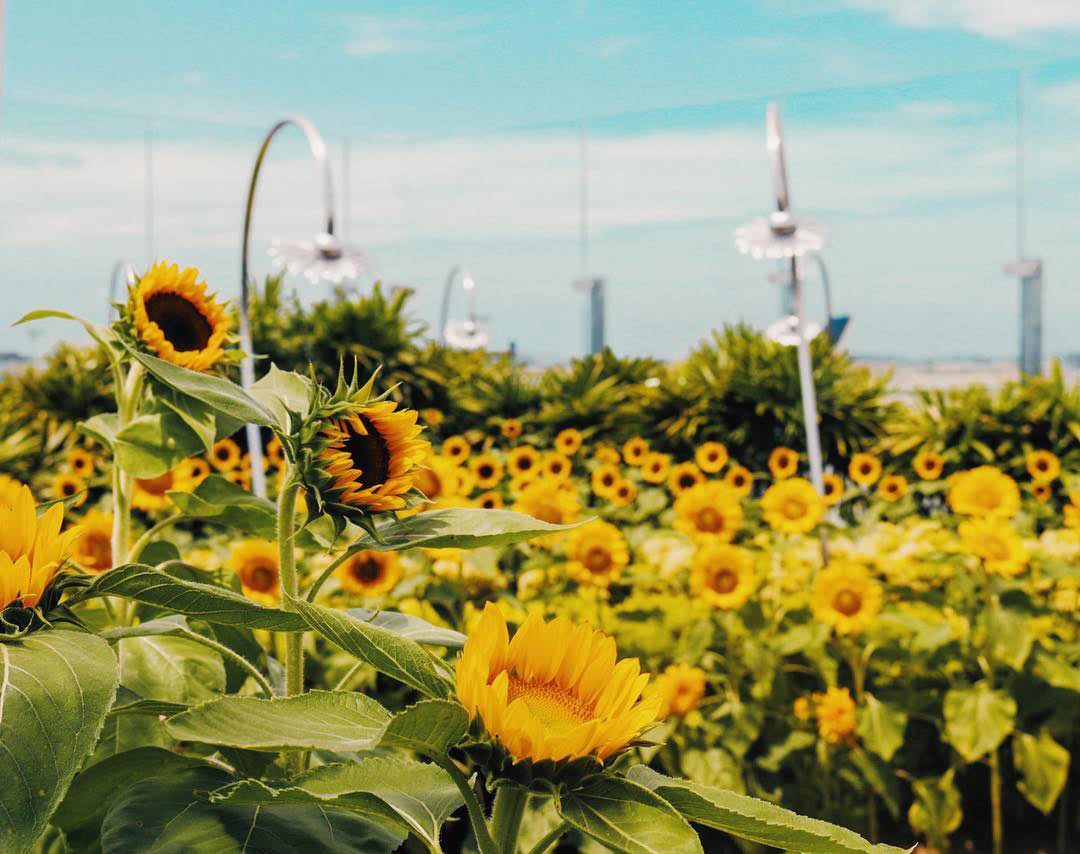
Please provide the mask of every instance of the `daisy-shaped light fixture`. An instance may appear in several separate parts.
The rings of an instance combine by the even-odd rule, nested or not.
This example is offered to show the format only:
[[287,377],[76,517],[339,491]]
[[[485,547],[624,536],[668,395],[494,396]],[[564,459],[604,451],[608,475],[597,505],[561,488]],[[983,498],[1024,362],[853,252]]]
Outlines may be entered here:
[[[455,265],[448,274],[444,287],[439,329],[440,333],[440,343],[458,349],[468,350],[481,349],[488,345],[490,338],[489,331],[479,318],[476,311],[476,284],[474,278],[460,265]],[[460,278],[462,288],[465,292],[468,306],[468,319],[461,321],[449,320],[449,307],[454,284]]]
[[[270,254],[275,264],[294,274],[302,275],[313,283],[323,281],[336,285],[372,273],[373,266],[363,253],[343,243],[335,234],[335,211],[333,185],[326,144],[314,125],[302,116],[287,116],[275,123],[263,139],[257,155],[247,193],[242,241],[241,298],[239,305],[241,346],[247,355],[241,363],[241,381],[245,388],[255,381],[249,315],[249,259],[250,237],[255,192],[263,161],[272,140],[279,131],[288,126],[295,126],[304,133],[312,155],[322,169],[324,188],[324,213],[325,227],[311,241],[289,241],[274,239]],[[258,496],[265,496],[266,490],[261,437],[257,426],[246,425],[246,435],[250,456],[252,489]]]

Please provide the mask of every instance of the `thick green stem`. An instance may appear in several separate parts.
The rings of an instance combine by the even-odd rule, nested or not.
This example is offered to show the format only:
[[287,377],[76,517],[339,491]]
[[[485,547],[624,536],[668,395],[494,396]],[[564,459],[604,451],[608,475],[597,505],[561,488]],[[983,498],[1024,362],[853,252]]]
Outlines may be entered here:
[[346,551],[333,560],[320,575],[308,590],[305,597],[308,602],[314,602],[319,591],[324,584],[338,567],[354,553],[351,549]]
[[992,848],[993,854],[1003,854],[1003,837],[1001,791],[1001,775],[998,748],[994,748],[989,755],[992,820]]
[[537,842],[530,851],[529,854],[543,854],[564,835],[570,826],[565,822],[560,822],[556,827]]
[[[295,610],[292,600],[298,596],[299,584],[295,561],[295,515],[298,487],[293,471],[289,468],[286,472],[278,498],[277,529],[279,552],[279,574],[283,609]],[[303,693],[303,632],[290,632],[285,635],[285,658],[286,696],[294,696]],[[287,770],[294,775],[303,770],[303,751],[288,751],[284,757]]]
[[517,841],[521,823],[528,797],[528,791],[523,787],[513,784],[505,784],[497,788],[491,822],[491,834],[498,850],[504,854],[514,854],[517,850]]
[[452,760],[446,757],[433,757],[433,761],[447,772],[459,790],[463,798],[480,854],[505,854],[494,843],[485,820],[482,808],[465,775]]
[[[112,478],[113,505],[112,558],[113,567],[128,563],[130,553],[131,497],[133,478],[123,472],[114,456]],[[117,414],[117,431],[123,429],[137,414],[143,388],[144,370],[140,364],[136,362],[130,366],[126,380],[116,390]],[[134,614],[134,603],[129,607],[120,608],[124,623],[130,623]]]

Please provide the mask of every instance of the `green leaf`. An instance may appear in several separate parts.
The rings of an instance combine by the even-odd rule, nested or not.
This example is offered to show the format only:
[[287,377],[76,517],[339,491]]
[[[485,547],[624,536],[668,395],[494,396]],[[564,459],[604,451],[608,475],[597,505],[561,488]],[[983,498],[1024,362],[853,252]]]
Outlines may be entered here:
[[36,310],[26,314],[11,326],[16,326],[36,320],[54,318],[72,320],[81,324],[91,336],[96,341],[103,346],[112,364],[117,365],[117,357],[116,352],[112,346],[116,339],[111,330],[76,315],[58,310]]
[[1022,778],[1018,783],[1018,788],[1027,800],[1045,815],[1049,815],[1063,790],[1068,776],[1071,753],[1052,738],[1048,731],[1044,729],[1036,736],[1021,732],[1015,733],[1012,744],[1012,752],[1015,766]]
[[858,718],[856,732],[866,747],[886,761],[890,760],[903,743],[907,717],[904,711],[880,701],[867,691],[864,695],[864,703],[858,710]]
[[129,347],[130,354],[145,367],[156,379],[180,393],[195,398],[211,408],[216,412],[240,422],[269,427],[275,423],[273,416],[266,408],[239,386],[223,378],[186,369]]
[[1001,663],[1015,670],[1021,670],[1032,648],[1034,637],[1029,627],[1030,623],[1028,616],[1022,612],[997,605],[986,609],[983,613],[985,622],[984,626],[989,644],[989,655],[992,661]]
[[152,778],[128,789],[109,810],[102,825],[102,854],[165,854],[172,851],[187,854],[280,854],[285,851],[316,852],[323,854],[389,854],[405,840],[404,832],[394,832],[355,813],[322,805],[236,806],[209,803],[201,793],[218,789],[232,781],[226,774],[215,769],[201,768]]
[[450,748],[459,743],[465,736],[468,730],[468,716],[464,708],[456,702],[441,700],[426,700],[415,704],[396,714],[390,721],[380,742],[380,746],[406,748],[431,757],[443,757]]
[[1038,650],[1034,656],[1033,673],[1051,686],[1080,693],[1080,670],[1070,665],[1060,657],[1049,652]]
[[208,622],[279,631],[303,631],[306,627],[306,622],[295,614],[261,605],[237,593],[213,585],[180,579],[160,570],[138,564],[127,564],[100,575],[76,598],[80,600],[109,595],[123,596],[130,599]]
[[944,700],[945,738],[967,762],[974,762],[998,746],[1013,731],[1017,710],[1016,701],[1004,691],[992,690],[987,682],[982,681],[969,688],[958,688],[948,691]]
[[912,781],[912,791],[915,799],[908,811],[908,820],[913,830],[928,837],[932,845],[944,846],[949,835],[959,827],[963,817],[960,792],[953,783],[954,772],[951,768],[947,773],[940,778]]
[[161,390],[156,397],[159,404],[169,409],[184,421],[187,426],[200,440],[203,452],[209,453],[216,440],[233,434],[242,426],[241,422],[222,415],[198,399],[168,390]]
[[451,648],[459,648],[463,646],[466,639],[465,635],[447,628],[436,626],[418,617],[400,612],[365,608],[352,608],[345,610],[349,615],[359,620],[378,626],[403,638],[422,644],[436,645]]
[[164,727],[176,739],[255,750],[316,749],[339,751],[367,750],[377,746],[391,716],[378,702],[362,694],[324,691],[314,691],[293,697],[269,699],[228,696],[209,701],[168,719]]
[[111,450],[114,448],[114,439],[118,424],[118,416],[114,413],[102,413],[91,417],[77,424],[78,430]]
[[201,482],[193,492],[170,492],[169,497],[185,516],[223,526],[243,536],[271,540],[276,537],[276,506],[266,498],[261,498],[218,475],[210,475]]
[[621,777],[605,776],[579,789],[560,793],[557,802],[558,814],[569,824],[612,850],[629,854],[702,854],[703,849],[697,835],[684,818],[663,798],[641,785]]
[[882,801],[894,819],[898,818],[900,813],[900,803],[903,796],[900,788],[899,779],[890,765],[875,755],[862,750],[856,749],[849,754],[852,763],[869,786],[881,797]]
[[0,776],[5,781],[0,791],[0,848],[9,853],[29,851],[64,797],[76,773],[93,748],[115,694],[118,680],[116,656],[106,642],[92,635],[64,630],[46,630],[29,635],[20,641],[0,644],[0,660],[3,670],[0,691]]
[[140,478],[153,478],[168,472],[184,459],[203,451],[203,445],[198,435],[174,412],[139,415],[113,436],[116,458],[125,472]]
[[449,508],[417,514],[401,520],[389,519],[376,527],[380,539],[364,535],[349,548],[350,552],[366,549],[389,551],[421,547],[475,549],[480,547],[505,545],[571,529],[578,525],[555,525],[510,510],[488,510],[468,508]]
[[436,665],[435,659],[418,644],[372,623],[359,620],[349,614],[298,599],[290,599],[292,605],[308,626],[355,657],[366,662],[379,671],[419,691],[428,697],[443,698],[450,694],[450,685]]
[[283,432],[289,432],[293,426],[290,414],[295,415],[298,422],[303,420],[308,415],[311,390],[311,384],[309,379],[297,373],[283,371],[271,364],[268,373],[252,384],[248,391],[267,411],[273,414],[278,425]]
[[662,775],[645,766],[638,765],[629,770],[628,778],[655,792],[666,800],[687,820],[723,831],[733,836],[746,840],[806,854],[902,854],[901,849],[879,844],[871,844],[852,831],[816,819],[808,818],[765,801],[728,791]]
[[[757,764],[767,771],[774,773],[778,771],[783,763],[791,753],[808,748],[816,744],[817,740],[814,734],[799,730],[791,730],[783,741],[772,745],[766,753],[757,760]],[[689,773],[684,766],[683,773]]]

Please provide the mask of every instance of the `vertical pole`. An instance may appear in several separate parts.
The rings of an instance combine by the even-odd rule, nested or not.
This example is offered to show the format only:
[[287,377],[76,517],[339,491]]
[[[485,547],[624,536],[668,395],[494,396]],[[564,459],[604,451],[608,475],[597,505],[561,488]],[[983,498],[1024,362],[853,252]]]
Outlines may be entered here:
[[343,138],[342,157],[343,199],[342,222],[342,238],[347,242],[349,238],[350,224],[350,214],[351,152],[351,138],[347,135]]
[[604,282],[603,278],[594,278],[591,282],[589,290],[590,306],[590,351],[594,354],[602,352],[605,345],[605,303]]
[[1022,374],[1036,376],[1041,374],[1042,364],[1042,266],[1041,262],[1030,262],[1029,267],[1020,278],[1021,327],[1020,368]]
[[579,123],[579,272],[583,277],[587,275],[588,269],[588,197],[587,124],[583,118]]
[[153,191],[153,119],[148,116],[145,121],[144,146],[144,205],[146,256],[148,266],[154,263],[154,238],[153,215],[154,200]]
[[[798,322],[797,331],[798,335],[797,352],[803,413],[809,464],[812,484],[819,495],[824,495],[823,476],[823,465],[818,422],[818,415],[809,344],[805,335],[805,315],[801,290],[797,275],[796,260],[793,256],[791,260],[792,290],[792,297]],[[821,543],[823,564],[829,564],[827,535],[822,530]]]

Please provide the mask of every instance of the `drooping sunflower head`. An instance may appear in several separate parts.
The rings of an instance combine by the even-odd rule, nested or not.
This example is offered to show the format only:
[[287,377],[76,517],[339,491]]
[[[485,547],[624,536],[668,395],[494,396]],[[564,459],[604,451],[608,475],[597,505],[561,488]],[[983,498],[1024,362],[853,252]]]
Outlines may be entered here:
[[334,571],[341,584],[343,589],[350,593],[367,598],[378,597],[390,592],[397,584],[401,577],[400,561],[396,553],[371,550],[362,550],[351,556]]
[[601,497],[610,498],[613,494],[617,485],[622,478],[619,467],[615,464],[604,463],[596,467],[593,471],[590,478],[592,490],[595,494]]
[[279,557],[277,544],[262,540],[244,540],[234,544],[230,552],[229,567],[239,575],[243,591],[249,598],[264,604],[277,604],[281,598],[279,579]]
[[181,465],[161,475],[151,478],[135,478],[131,500],[133,508],[147,512],[160,510],[169,506],[170,502],[167,493],[173,491],[183,492],[191,490],[191,483],[188,479],[187,470]]
[[849,464],[849,477],[856,483],[865,487],[873,486],[881,475],[882,466],[877,457],[869,453],[861,452],[853,455]]
[[629,549],[625,538],[617,527],[605,521],[594,520],[569,532],[565,542],[567,561],[567,572],[579,583],[605,588],[618,579],[629,562]]
[[601,762],[622,750],[657,718],[663,699],[635,658],[618,661],[615,640],[585,624],[575,625],[563,616],[547,623],[535,614],[529,616],[510,641],[503,612],[490,601],[467,641],[457,664],[457,696],[471,718],[479,718],[485,731],[516,760],[533,763],[591,757]]
[[544,476],[550,477],[563,480],[570,478],[572,471],[572,462],[567,456],[557,451],[547,453],[542,459],[541,466]]
[[618,507],[623,507],[635,502],[637,495],[637,487],[633,482],[621,477],[615,485],[609,498],[612,504]]
[[488,490],[492,489],[500,483],[503,477],[504,469],[502,462],[492,454],[482,454],[470,460],[470,469],[475,479],[475,484],[478,488]]
[[568,524],[578,520],[580,513],[580,505],[575,491],[567,482],[547,477],[541,477],[525,486],[516,498],[514,510],[552,524]]
[[944,470],[944,459],[941,455],[927,449],[924,449],[917,454],[913,462],[913,468],[919,478],[925,481],[932,481],[940,478]]
[[94,456],[88,451],[84,449],[75,447],[68,452],[66,461],[68,469],[74,474],[82,478],[90,477],[94,473],[95,463]]
[[10,504],[0,502],[0,610],[19,601],[23,607],[32,608],[38,605],[43,595],[72,551],[75,543],[83,532],[81,526],[75,526],[61,533],[64,516],[63,504],[55,503],[39,517],[36,512],[36,505],[28,487],[21,485]]
[[1020,499],[1019,488],[1013,479],[993,466],[982,466],[953,475],[949,480],[948,501],[953,511],[958,514],[985,517],[1007,518],[1013,516],[1020,508]]
[[980,559],[987,573],[1009,577],[1016,576],[1023,571],[1028,561],[1028,554],[1020,537],[1015,528],[1004,519],[991,518],[975,518],[961,523],[958,528],[961,541],[965,549]]
[[748,495],[752,489],[753,483],[753,475],[747,468],[740,466],[733,466],[727,473],[724,478],[724,482],[740,497]]
[[441,454],[447,459],[457,465],[461,465],[468,459],[471,452],[471,444],[465,436],[459,435],[447,437],[441,445]]
[[854,634],[863,632],[879,613],[883,600],[883,589],[862,565],[838,560],[818,573],[813,585],[811,597],[811,607],[815,618],[821,622],[832,627],[838,634]]
[[837,504],[842,500],[844,491],[844,480],[838,475],[832,472],[823,474],[823,499],[826,506],[833,506]]
[[824,501],[810,482],[802,478],[791,478],[772,484],[761,499],[761,506],[765,520],[775,530],[792,534],[807,533],[816,527],[824,515],[825,505]]
[[157,356],[176,365],[195,371],[208,371],[224,357],[224,347],[230,326],[230,319],[223,305],[207,294],[207,284],[198,281],[199,271],[193,268],[180,269],[175,265],[158,262],[151,267],[131,290],[127,312],[139,341]]
[[649,484],[661,484],[667,479],[670,469],[670,456],[659,452],[649,452],[643,458],[640,465],[641,476]]
[[856,709],[855,704],[847,688],[830,687],[823,693],[813,694],[814,707],[818,725],[818,731],[821,738],[831,745],[838,745],[844,743],[853,743],[856,724]]
[[644,459],[650,450],[648,441],[642,437],[633,437],[624,443],[622,453],[625,464],[637,467]]
[[62,501],[72,500],[72,506],[79,507],[83,505],[87,499],[87,486],[83,478],[72,472],[60,472],[55,476],[53,493],[56,499]]
[[677,518],[673,526],[698,542],[731,542],[743,521],[743,511],[737,494],[726,484],[716,481],[708,481],[689,488],[678,497],[674,504]]
[[1035,450],[1028,454],[1026,460],[1027,469],[1033,480],[1039,483],[1049,483],[1058,477],[1061,467],[1059,458],[1050,451],[1042,450]]
[[726,543],[705,543],[698,551],[694,558],[691,571],[691,591],[712,607],[725,610],[737,609],[746,603],[755,590],[757,583],[752,554],[745,549]]
[[211,464],[220,472],[228,472],[234,470],[240,464],[242,453],[239,445],[232,438],[226,438],[214,443],[209,456]]
[[113,567],[112,554],[112,538],[113,518],[112,514],[103,513],[97,510],[91,510],[79,521],[84,533],[75,541],[71,556],[73,561],[87,572],[100,573]]
[[797,472],[799,458],[797,452],[790,448],[784,446],[780,446],[773,449],[768,459],[768,466],[774,478],[780,480],[793,476]]
[[676,496],[681,494],[691,487],[703,482],[705,478],[700,469],[694,462],[683,462],[673,467],[668,477],[668,489]]
[[729,460],[728,450],[724,444],[714,441],[706,441],[695,450],[695,461],[701,471],[711,474],[720,472]]
[[560,431],[555,438],[555,447],[561,453],[569,457],[574,456],[582,446],[583,438],[581,432],[574,428],[567,428]]
[[883,477],[878,486],[878,493],[881,498],[888,502],[892,503],[899,500],[907,494],[908,488],[907,480],[901,475],[894,474]]
[[667,667],[663,673],[657,677],[657,687],[663,697],[663,704],[659,715],[660,719],[671,717],[684,717],[699,707],[706,690],[706,672],[700,668],[684,664],[674,664]]

